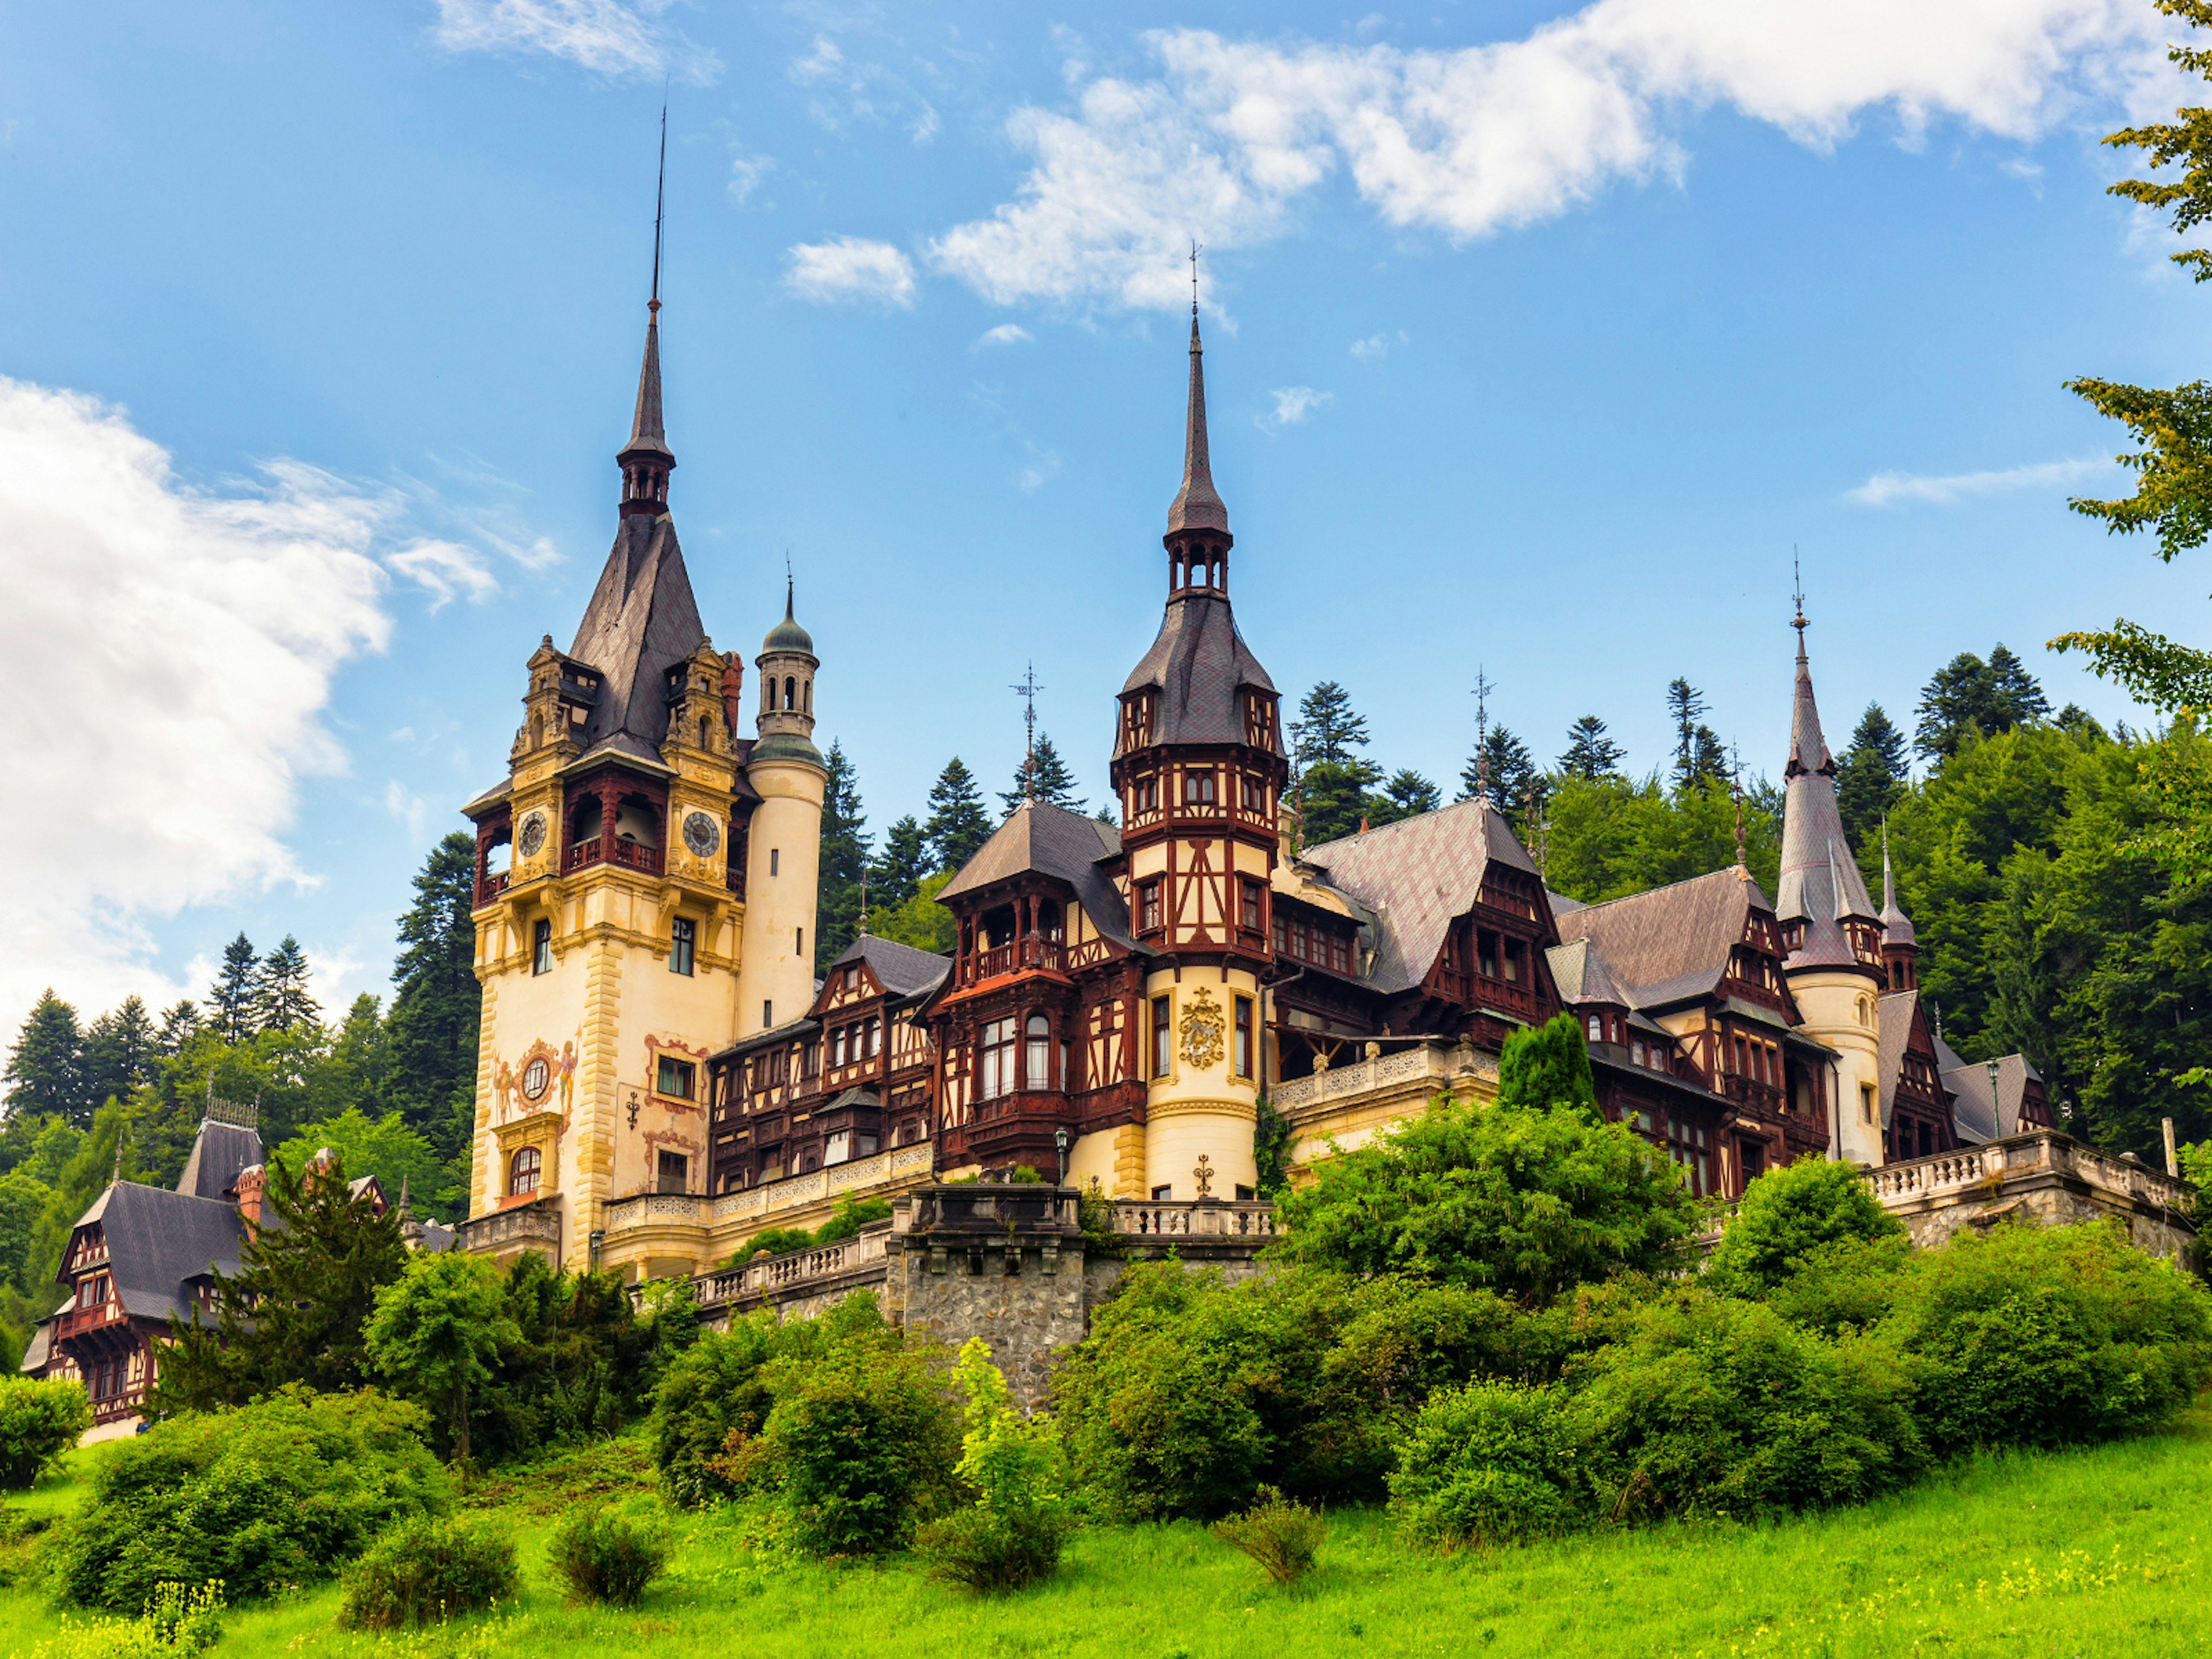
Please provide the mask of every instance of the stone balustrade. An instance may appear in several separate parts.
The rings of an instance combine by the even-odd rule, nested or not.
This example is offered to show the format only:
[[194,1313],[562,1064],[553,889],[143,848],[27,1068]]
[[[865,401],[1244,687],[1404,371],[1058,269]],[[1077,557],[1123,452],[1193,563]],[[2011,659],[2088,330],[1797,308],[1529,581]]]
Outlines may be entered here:
[[890,1228],[879,1224],[865,1230],[853,1238],[769,1256],[695,1276],[690,1282],[693,1299],[704,1308],[748,1299],[763,1299],[848,1275],[880,1277]]
[[777,1217],[847,1193],[860,1194],[927,1176],[932,1167],[932,1148],[926,1143],[900,1147],[741,1191],[709,1197],[702,1194],[643,1194],[612,1201],[607,1207],[605,1230],[609,1236],[651,1224],[711,1225],[726,1222],[770,1226]]
[[1428,1041],[1401,1049],[1317,1070],[1309,1076],[1271,1085],[1267,1097],[1275,1109],[1295,1120],[1311,1115],[1331,1104],[1381,1092],[1431,1094],[1449,1091],[1455,1082],[1470,1076],[1497,1077],[1497,1058],[1468,1045]]
[[491,1212],[456,1224],[455,1247],[471,1253],[490,1254],[503,1260],[525,1249],[538,1251],[556,1266],[560,1262],[561,1216],[552,1203],[541,1200],[532,1203]]
[[1133,1239],[1164,1240],[1195,1237],[1237,1237],[1273,1238],[1277,1231],[1273,1205],[1264,1201],[1227,1202],[1205,1200],[1183,1201],[1116,1201],[1112,1207],[1112,1231]]

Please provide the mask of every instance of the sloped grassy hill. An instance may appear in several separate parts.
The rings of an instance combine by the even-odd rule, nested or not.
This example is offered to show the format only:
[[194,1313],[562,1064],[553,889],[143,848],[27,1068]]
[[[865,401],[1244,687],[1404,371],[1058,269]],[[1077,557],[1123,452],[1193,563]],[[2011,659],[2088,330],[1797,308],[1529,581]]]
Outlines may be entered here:
[[[564,1609],[543,1573],[541,1541],[554,1516],[577,1500],[653,1504],[641,1446],[623,1441],[479,1487],[470,1503],[516,1528],[526,1570],[521,1604],[496,1615],[418,1635],[372,1639],[334,1630],[335,1589],[230,1614],[217,1653],[477,1659],[526,1652],[538,1659],[607,1659],[610,1654],[814,1659],[824,1655],[975,1659],[1316,1659],[1326,1655],[1803,1656],[1839,1659],[1879,1655],[2176,1656],[2212,1651],[2204,1559],[2212,1540],[2212,1411],[2202,1407],[2174,1431],[2092,1451],[1983,1459],[1881,1504],[1765,1528],[1668,1528],[1443,1561],[1402,1551],[1376,1511],[1335,1515],[1323,1573],[1302,1595],[1262,1588],[1252,1566],[1192,1524],[1081,1534],[1055,1582],[1002,1601],[972,1601],[931,1583],[907,1560],[840,1569],[764,1558],[748,1549],[732,1518],[682,1517],[676,1571],[635,1614]],[[76,1659],[55,1614],[27,1595],[0,1590],[0,1652]],[[72,1504],[82,1487],[66,1480],[13,1502],[50,1510]]]

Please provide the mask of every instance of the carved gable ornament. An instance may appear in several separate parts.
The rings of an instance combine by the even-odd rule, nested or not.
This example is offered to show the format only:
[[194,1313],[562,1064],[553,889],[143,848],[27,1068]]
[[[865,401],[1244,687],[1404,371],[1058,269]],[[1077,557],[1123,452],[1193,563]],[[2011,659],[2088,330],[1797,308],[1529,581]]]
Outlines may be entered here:
[[1187,1000],[1182,1022],[1181,1054],[1184,1061],[1194,1069],[1204,1070],[1218,1065],[1224,1057],[1225,1027],[1224,1012],[1208,989],[1200,986]]

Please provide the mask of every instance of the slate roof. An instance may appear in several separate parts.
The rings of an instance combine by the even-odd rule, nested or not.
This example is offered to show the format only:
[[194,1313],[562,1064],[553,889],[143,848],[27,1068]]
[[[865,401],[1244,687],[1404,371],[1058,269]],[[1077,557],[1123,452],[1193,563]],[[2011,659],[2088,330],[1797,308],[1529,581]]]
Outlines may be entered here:
[[1086,815],[1041,801],[1026,801],[1007,818],[938,896],[941,903],[1025,872],[1042,873],[1071,886],[1093,927],[1103,936],[1126,947],[1132,945],[1125,901],[1100,862],[1121,852],[1119,831]]
[[1229,527],[1226,508],[1212,480],[1203,385],[1202,351],[1196,307],[1194,304],[1189,348],[1189,384],[1187,410],[1186,466],[1181,488],[1170,507],[1167,532],[1171,535],[1188,529],[1210,529],[1227,533]]
[[1873,921],[1878,917],[1842,827],[1835,787],[1836,763],[1823,737],[1801,632],[1791,727],[1791,745],[1785,768],[1785,808],[1776,915],[1783,921],[1802,921],[1805,925],[1802,941],[1787,959],[1789,968],[1854,964],[1857,959],[1840,924],[1845,915]]
[[1885,1127],[1891,1121],[1895,1089],[1901,1074],[1903,1059],[1909,1045],[1913,1021],[1921,1004],[1917,989],[1885,994],[1877,999],[1878,1029],[1878,1074],[1880,1115]]
[[603,676],[599,694],[578,738],[586,751],[605,747],[659,763],[658,746],[667,732],[669,672],[707,642],[672,520],[667,514],[632,514],[624,515],[569,653],[596,669]]
[[132,1316],[165,1321],[173,1315],[189,1319],[193,1303],[185,1281],[207,1274],[211,1264],[229,1273],[237,1272],[244,1224],[231,1203],[132,1182],[112,1183],[76,1223],[77,1228],[98,1223],[109,1251],[109,1268],[125,1312]]
[[624,456],[641,452],[654,453],[666,459],[672,468],[675,459],[668,447],[664,431],[662,388],[656,307],[649,312],[638,396],[632,432],[620,455]]
[[1883,925],[1885,943],[1890,945],[1917,945],[1917,935],[1911,922],[1902,910],[1896,896],[1894,879],[1885,831],[1883,854],[1883,905],[1880,918]]
[[1967,1062],[1939,1037],[1935,1040],[1942,1081],[1954,1093],[1954,1121],[1961,1140],[1972,1143],[2009,1136],[2021,1132],[2021,1110],[2027,1080],[2042,1081],[2040,1074],[2023,1055],[2016,1053],[1999,1058],[1996,1096],[1992,1097],[1986,1062]]
[[241,1171],[262,1163],[264,1152],[257,1131],[204,1119],[176,1190],[179,1193],[204,1199],[220,1199],[229,1192]]
[[1729,965],[1731,951],[1745,936],[1752,908],[1767,906],[1764,892],[1738,866],[1707,875],[1554,915],[1563,942],[1587,940],[1595,945],[1632,1006],[1649,1008],[1710,994],[1717,988]]
[[1123,685],[1123,696],[1150,685],[1158,690],[1149,744],[1242,744],[1246,732],[1239,691],[1247,686],[1273,694],[1273,681],[1242,638],[1226,597],[1218,592],[1195,591],[1178,594],[1168,602],[1159,635]]
[[886,991],[897,997],[915,996],[934,989],[951,969],[951,958],[870,934],[855,939],[830,965],[832,969],[856,961],[864,961]]
[[1386,994],[1417,987],[1434,963],[1451,921],[1473,908],[1492,860],[1534,876],[1536,868],[1505,821],[1486,799],[1463,802],[1302,850],[1299,860],[1324,872],[1331,885],[1368,907],[1378,918],[1368,983]]
[[1550,948],[1546,954],[1562,1003],[1592,1003],[1628,1007],[1630,1000],[1614,979],[1599,952],[1586,938]]

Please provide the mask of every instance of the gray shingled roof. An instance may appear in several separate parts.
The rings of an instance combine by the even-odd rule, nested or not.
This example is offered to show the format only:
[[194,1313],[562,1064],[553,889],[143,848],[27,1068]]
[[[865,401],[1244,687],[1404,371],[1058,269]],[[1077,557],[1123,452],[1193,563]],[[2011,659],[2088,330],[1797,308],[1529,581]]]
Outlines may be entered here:
[[1902,910],[1896,896],[1894,879],[1885,831],[1883,855],[1883,904],[1881,917],[1884,931],[1884,942],[1888,945],[1917,945],[1917,933],[1910,920]]
[[131,1182],[112,1183],[76,1223],[77,1228],[98,1222],[108,1249],[111,1273],[126,1313],[164,1321],[173,1315],[189,1318],[193,1303],[185,1290],[185,1281],[207,1273],[211,1265],[235,1273],[244,1224],[230,1203]]
[[1790,967],[1850,964],[1857,960],[1840,922],[1846,915],[1875,921],[1878,914],[1868,893],[1842,826],[1835,786],[1836,763],[1824,740],[1801,633],[1792,717],[1790,752],[1785,766],[1784,822],[1776,914],[1779,921],[1804,922],[1803,939],[1787,960]]
[[864,961],[876,978],[893,996],[911,996],[933,990],[951,969],[951,958],[869,934],[855,939],[830,965],[832,969],[855,961]]
[[583,617],[569,654],[597,669],[603,678],[599,696],[579,737],[585,751],[605,747],[656,763],[668,723],[668,673],[707,642],[672,518],[631,513],[622,519],[605,565]]
[[1630,1000],[1607,968],[1601,954],[1587,939],[1582,939],[1548,949],[1547,955],[1553,980],[1563,1004],[1596,1003],[1627,1007]]
[[2021,1133],[2026,1083],[2032,1078],[2041,1082],[2040,1073],[2018,1052],[1998,1058],[1997,1092],[1993,1099],[1986,1062],[1967,1062],[1939,1037],[1935,1040],[1942,1080],[1954,1095],[1954,1118],[1961,1140],[1972,1142],[2002,1138]]
[[1902,1062],[1909,1045],[1913,1021],[1919,1006],[1919,994],[1916,989],[1886,994],[1878,998],[1878,1079],[1881,1121],[1886,1126],[1891,1121],[1896,1086],[1901,1074]]
[[1386,994],[1419,986],[1434,963],[1451,921],[1474,908],[1492,859],[1534,876],[1534,866],[1504,818],[1486,799],[1461,803],[1303,850],[1298,859],[1325,872],[1330,885],[1368,907],[1379,918],[1368,983]]
[[1717,988],[1729,965],[1731,950],[1744,939],[1752,908],[1766,908],[1765,894],[1739,867],[1732,866],[1711,874],[1554,915],[1563,942],[1587,939],[1594,943],[1633,1006],[1649,1008],[1709,994]]
[[1040,872],[1071,886],[1094,927],[1103,936],[1126,947],[1132,944],[1125,901],[1099,862],[1121,852],[1119,831],[1086,815],[1040,801],[1026,801],[1006,819],[939,895],[940,903],[1024,873]]
[[191,1154],[175,1190],[201,1199],[221,1199],[228,1192],[240,1172],[264,1161],[263,1142],[256,1131],[204,1119],[199,1127]]
[[[1227,598],[1216,592],[1197,592],[1182,594],[1168,601],[1159,635],[1121,688],[1124,695],[1149,685],[1158,690],[1150,746],[1181,744],[1242,744],[1246,738],[1240,690],[1247,686],[1273,694],[1273,682],[1240,635]],[[1274,741],[1280,749],[1279,729]]]

